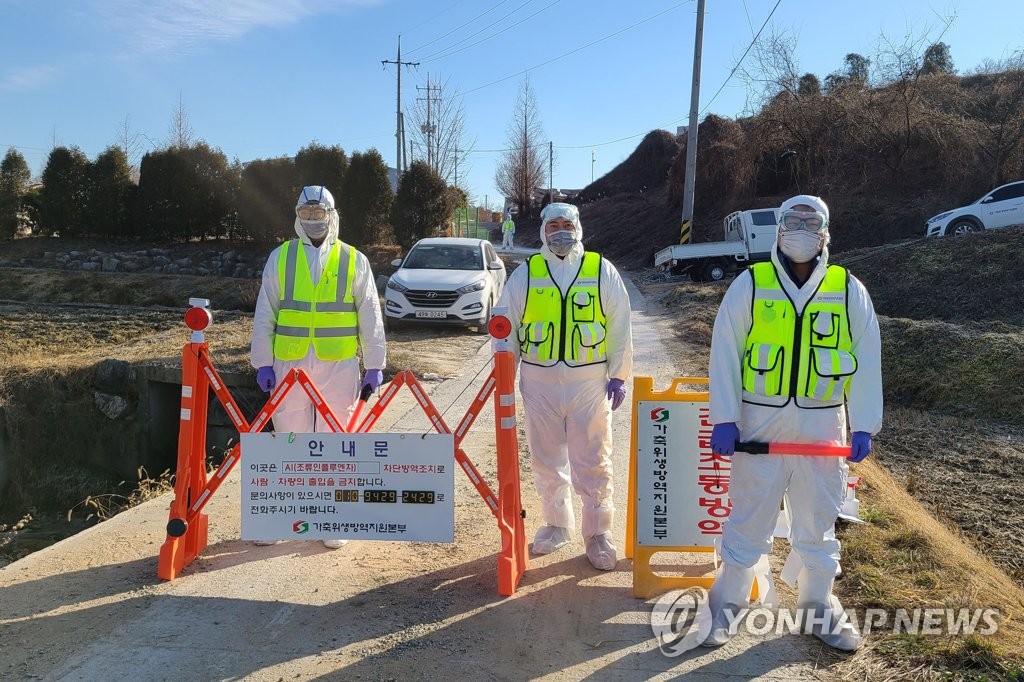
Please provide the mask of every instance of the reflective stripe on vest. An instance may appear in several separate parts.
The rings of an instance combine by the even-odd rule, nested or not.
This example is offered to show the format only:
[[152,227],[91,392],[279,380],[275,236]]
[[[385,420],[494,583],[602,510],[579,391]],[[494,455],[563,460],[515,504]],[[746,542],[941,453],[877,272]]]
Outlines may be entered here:
[[601,255],[591,252],[585,252],[575,279],[564,297],[552,277],[546,260],[539,254],[532,255],[528,262],[529,274],[527,298],[519,330],[519,339],[522,361],[533,365],[552,366],[561,362],[573,367],[607,362],[606,319],[600,299],[600,281]]
[[847,300],[847,270],[831,264],[812,298],[800,315],[782,286],[773,263],[758,263],[750,267],[754,282],[751,328],[747,336],[743,359],[743,378],[744,401],[781,408],[794,397],[800,407],[830,407],[842,405],[852,376],[858,367],[853,354]]
[[353,288],[356,265],[356,249],[336,240],[332,246],[318,284],[314,287],[304,249],[299,240],[291,240],[282,245],[278,261],[278,275],[281,294],[276,322],[274,345],[275,358],[284,361],[301,359],[307,355],[311,343],[318,359],[338,361],[355,357],[358,343],[358,324]]

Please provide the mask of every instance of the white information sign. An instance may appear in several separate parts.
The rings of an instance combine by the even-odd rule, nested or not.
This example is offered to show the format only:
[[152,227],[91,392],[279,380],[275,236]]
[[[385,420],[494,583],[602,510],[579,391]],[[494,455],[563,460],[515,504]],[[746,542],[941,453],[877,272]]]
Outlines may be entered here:
[[710,445],[711,426],[707,402],[666,401],[637,401],[636,538],[638,545],[670,547],[711,547],[722,531],[722,524],[730,511],[729,490],[730,458],[713,454]]
[[454,437],[450,434],[356,434],[334,433],[296,434],[242,433],[241,437],[242,469],[241,535],[244,540],[284,540],[347,539],[435,542],[454,542]]

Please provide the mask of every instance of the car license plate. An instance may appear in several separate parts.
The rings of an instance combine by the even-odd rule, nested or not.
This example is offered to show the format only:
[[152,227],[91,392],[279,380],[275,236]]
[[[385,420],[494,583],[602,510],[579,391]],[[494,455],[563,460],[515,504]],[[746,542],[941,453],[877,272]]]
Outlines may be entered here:
[[446,311],[416,311],[416,318],[434,318],[445,319],[447,315]]

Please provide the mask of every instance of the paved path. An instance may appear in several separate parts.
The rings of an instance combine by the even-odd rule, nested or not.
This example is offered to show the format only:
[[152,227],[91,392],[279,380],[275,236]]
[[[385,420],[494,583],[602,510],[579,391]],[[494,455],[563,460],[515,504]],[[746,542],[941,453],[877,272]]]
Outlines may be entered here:
[[[492,518],[467,480],[457,473],[456,544],[354,542],[334,552],[312,542],[257,547],[239,540],[239,479],[236,471],[210,504],[210,542],[204,554],[171,583],[156,580],[156,556],[164,535],[169,497],[159,498],[0,569],[0,680],[310,680],[481,679],[626,680],[671,679],[688,672],[695,680],[818,679],[828,677],[814,666],[822,650],[810,638],[739,638],[721,650],[696,650],[671,659],[660,653],[648,623],[652,604],[632,597],[630,562],[622,558],[614,572],[598,573],[588,565],[580,539],[551,556],[534,558],[515,597],[501,599],[496,592],[495,561],[499,537]],[[674,371],[662,339],[671,320],[649,315],[642,297],[633,288],[637,375],[655,376],[657,386],[666,386]],[[456,422],[477,389],[490,357],[484,344],[459,377],[434,385],[431,395],[450,423]],[[629,405],[615,413],[617,538],[624,538],[629,430]],[[492,413],[488,410],[476,424],[465,448],[485,476],[494,481]],[[427,430],[417,410],[397,407],[376,430]],[[539,521],[528,457],[523,459],[523,496],[530,536]]]

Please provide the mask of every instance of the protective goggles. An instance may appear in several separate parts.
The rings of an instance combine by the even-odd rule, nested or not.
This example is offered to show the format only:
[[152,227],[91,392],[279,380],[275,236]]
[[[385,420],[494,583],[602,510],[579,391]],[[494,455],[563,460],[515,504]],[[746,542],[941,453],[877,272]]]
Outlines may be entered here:
[[317,221],[324,220],[331,209],[328,208],[321,205],[304,205],[296,208],[296,214],[300,220],[313,220]]
[[827,229],[828,222],[823,213],[815,212],[788,210],[782,212],[779,225],[781,230],[790,231],[803,230],[808,232],[820,234]]

